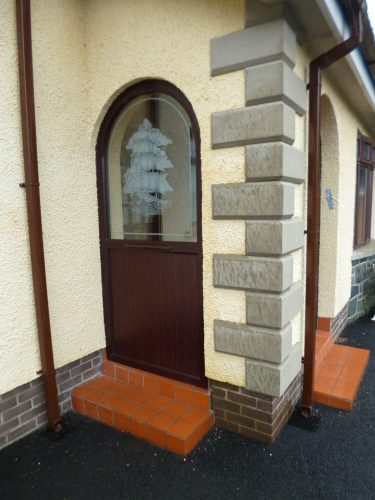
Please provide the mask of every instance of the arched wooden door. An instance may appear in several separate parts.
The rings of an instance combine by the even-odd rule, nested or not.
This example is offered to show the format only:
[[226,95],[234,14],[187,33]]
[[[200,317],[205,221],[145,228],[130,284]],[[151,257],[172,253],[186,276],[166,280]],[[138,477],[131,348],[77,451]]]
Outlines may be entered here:
[[118,362],[198,385],[205,385],[203,339],[201,201],[199,126],[191,105],[184,95],[172,84],[160,80],[146,80],[129,88],[115,100],[104,118],[99,134],[97,146],[97,170],[104,308],[108,358]]

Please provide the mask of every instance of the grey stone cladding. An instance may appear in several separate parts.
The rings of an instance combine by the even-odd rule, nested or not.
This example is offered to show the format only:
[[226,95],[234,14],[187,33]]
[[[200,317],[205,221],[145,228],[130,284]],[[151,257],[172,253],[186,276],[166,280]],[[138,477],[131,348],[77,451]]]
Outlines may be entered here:
[[233,288],[238,288],[248,290],[268,291],[280,292],[285,290],[291,286],[293,282],[293,258],[289,255],[281,258],[228,255],[214,255],[214,286]]
[[285,20],[281,19],[277,20],[231,33],[211,40],[211,73],[213,76],[270,62],[282,60],[286,62],[289,66],[294,67],[296,51],[296,37],[293,31]]
[[[41,376],[35,379],[6,393],[0,395],[0,448],[6,446],[33,431],[47,424],[47,420],[43,382]],[[71,409],[71,390],[76,386],[96,376],[100,373],[101,369],[102,360],[100,351],[97,351],[57,369],[56,372],[56,380],[58,391],[58,398],[60,411],[62,415]]]
[[244,324],[239,324],[231,322],[215,320],[214,325],[214,334],[215,350],[242,356],[268,361],[272,363],[282,363],[288,356],[292,348],[292,330],[290,322],[283,329],[267,328]]
[[372,311],[375,305],[375,255],[371,255],[367,257],[352,261],[352,278],[351,297],[348,304],[348,323],[352,322],[358,318]]
[[295,114],[292,108],[281,102],[275,102],[262,105],[248,107],[212,113],[211,126],[212,145],[214,148],[238,146],[242,145],[276,141],[283,141],[289,144],[293,144],[295,137]]
[[245,239],[246,247],[246,253],[254,255],[284,255],[294,251],[302,247],[304,242],[304,227],[303,220],[298,218],[277,221],[271,220],[255,220],[246,222],[246,235]]
[[278,364],[262,361],[246,359],[246,387],[250,390],[267,394],[275,397],[279,397],[283,394],[295,377],[297,373],[301,370],[301,360],[302,352],[300,343],[295,343],[288,357],[282,363]]
[[281,294],[269,293],[246,292],[246,311],[247,323],[260,326],[275,328],[283,328],[302,308],[303,291],[301,283],[295,283],[287,290]]
[[306,110],[306,102],[307,92],[305,84],[284,61],[276,61],[271,63],[255,66],[245,70],[245,91],[246,105],[253,105],[263,103],[279,101],[283,102],[295,110],[299,115],[303,115]]
[[[306,109],[306,84],[293,72],[296,50],[296,35],[284,19],[275,19],[211,40],[211,74],[216,75],[240,69],[244,70],[245,86],[244,107],[239,109],[219,110],[211,115],[212,148],[245,147],[245,182],[233,184],[217,184],[212,186],[213,219],[243,219],[246,229],[244,255],[213,255],[213,286],[246,290],[246,324],[216,320],[214,327],[214,343],[216,351],[245,357],[246,390],[279,399],[288,389],[301,371],[301,347],[299,343],[292,345],[292,327],[290,322],[302,308],[302,288],[293,275],[293,252],[301,248],[304,242],[303,221],[294,217],[295,184],[304,183],[306,154],[294,147],[296,114],[303,115]],[[239,429],[248,425],[239,423],[246,419],[240,407],[238,416],[222,419]],[[252,432],[257,432],[257,424],[252,425],[246,420]],[[229,406],[227,402],[215,404],[218,410],[222,404]]]
[[306,156],[304,152],[282,142],[259,144],[246,146],[245,151],[245,159],[246,181],[262,181],[281,180],[298,184],[304,183],[305,177]]
[[213,202],[213,218],[219,218],[234,219],[238,218],[242,219],[257,218],[283,218],[290,217],[294,212],[294,185],[283,182],[254,182],[252,183],[244,183],[222,184],[212,186]]

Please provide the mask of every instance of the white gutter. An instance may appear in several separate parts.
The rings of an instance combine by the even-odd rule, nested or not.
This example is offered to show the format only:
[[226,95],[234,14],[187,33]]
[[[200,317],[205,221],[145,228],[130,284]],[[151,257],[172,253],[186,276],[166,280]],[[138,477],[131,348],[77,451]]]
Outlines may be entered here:
[[[338,43],[342,41],[350,36],[350,29],[339,5],[337,0],[315,0],[322,14],[331,30],[334,37]],[[358,49],[356,49],[347,56],[346,59],[374,113],[375,113],[375,88],[366,66]]]

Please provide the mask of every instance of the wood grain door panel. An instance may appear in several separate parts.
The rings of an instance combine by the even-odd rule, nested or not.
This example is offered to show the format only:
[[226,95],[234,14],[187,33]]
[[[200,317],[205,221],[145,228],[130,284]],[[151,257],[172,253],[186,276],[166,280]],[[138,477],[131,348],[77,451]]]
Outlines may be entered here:
[[202,371],[201,349],[197,349],[201,341],[201,307],[199,295],[199,270],[200,260],[198,256],[193,254],[169,253],[152,250],[137,251],[133,250],[125,251],[112,250],[110,254],[112,310],[112,353],[116,357],[144,369],[153,368],[159,372],[172,377],[178,374],[185,379],[197,379]]

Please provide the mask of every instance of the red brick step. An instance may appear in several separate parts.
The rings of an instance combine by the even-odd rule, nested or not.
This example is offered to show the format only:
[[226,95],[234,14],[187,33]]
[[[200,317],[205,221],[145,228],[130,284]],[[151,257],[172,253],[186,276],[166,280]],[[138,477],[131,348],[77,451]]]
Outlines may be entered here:
[[331,336],[328,332],[317,332],[316,339],[316,356],[313,401],[329,406],[348,411],[352,409],[357,393],[369,359],[369,351],[364,349],[350,347],[333,344]]
[[109,361],[104,358],[102,375],[74,389],[72,393],[72,401],[73,407],[76,411],[96,420],[150,442],[155,445],[182,455],[188,454],[211,428],[214,423],[213,413],[210,409],[210,402],[209,391],[187,384],[131,368]]

